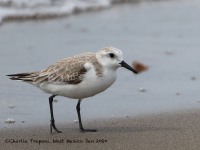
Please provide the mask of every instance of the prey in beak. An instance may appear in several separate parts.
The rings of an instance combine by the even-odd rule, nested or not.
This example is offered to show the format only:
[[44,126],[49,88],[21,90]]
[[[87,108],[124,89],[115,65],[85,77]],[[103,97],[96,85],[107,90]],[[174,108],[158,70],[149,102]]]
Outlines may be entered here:
[[123,67],[131,71],[136,74],[139,73],[135,70],[124,61],[120,62],[122,63],[118,63],[122,66],[120,67]]

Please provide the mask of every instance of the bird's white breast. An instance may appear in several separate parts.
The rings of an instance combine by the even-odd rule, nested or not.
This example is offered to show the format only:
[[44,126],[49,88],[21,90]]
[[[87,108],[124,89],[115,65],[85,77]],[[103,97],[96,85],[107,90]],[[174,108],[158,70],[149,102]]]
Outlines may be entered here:
[[117,76],[116,74],[116,70],[109,70],[105,68],[103,69],[102,76],[100,77],[97,76],[94,67],[91,65],[92,66],[88,67],[89,69],[85,75],[81,83],[77,84],[61,84],[63,85],[48,83],[40,86],[41,89],[48,93],[55,94],[66,97],[76,99],[81,99],[93,96],[101,92],[102,92],[112,85],[115,81]]

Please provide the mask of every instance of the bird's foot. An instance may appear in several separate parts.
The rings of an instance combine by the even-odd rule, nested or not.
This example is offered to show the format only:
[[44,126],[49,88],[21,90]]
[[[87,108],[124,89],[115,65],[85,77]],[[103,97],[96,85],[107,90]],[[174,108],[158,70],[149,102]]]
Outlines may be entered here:
[[58,133],[62,133],[62,131],[59,131],[56,127],[54,121],[51,121],[50,126],[50,133],[52,133],[52,128]]
[[87,129],[81,128],[80,130],[82,133],[87,132],[97,132],[99,130],[91,129]]

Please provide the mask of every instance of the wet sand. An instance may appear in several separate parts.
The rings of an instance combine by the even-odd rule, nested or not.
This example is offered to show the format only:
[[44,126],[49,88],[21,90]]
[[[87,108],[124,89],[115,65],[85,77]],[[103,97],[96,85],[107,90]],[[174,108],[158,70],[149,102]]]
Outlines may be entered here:
[[[68,149],[86,149],[90,150],[97,149],[127,149],[150,150],[154,149],[165,150],[185,150],[183,149],[197,150],[200,146],[200,110],[192,110],[183,112],[167,113],[137,117],[120,118],[105,120],[94,120],[83,124],[85,127],[98,129],[98,132],[94,133],[80,133],[77,128],[79,124],[68,124],[56,125],[64,132],[59,134],[57,133],[49,134],[49,128],[46,126],[37,126],[25,128],[5,129],[0,131],[1,137],[0,139],[1,143],[1,147],[6,150],[9,149],[16,149],[14,150],[23,149]],[[12,143],[14,142],[20,142],[18,143]]]
[[[199,26],[200,22],[198,19],[200,13],[199,9],[200,5],[197,1],[166,1],[164,2],[154,2],[146,3],[117,5],[112,8],[103,11],[84,13],[86,14],[73,15],[66,18],[46,21],[30,21],[19,23],[11,22],[0,27],[0,66],[2,74],[0,74],[0,119],[2,123],[0,127],[4,127],[4,122],[7,118],[11,118],[15,119],[17,125],[29,126],[42,119],[44,124],[49,124],[49,108],[48,99],[49,95],[28,84],[9,80],[6,74],[34,71],[44,69],[57,60],[80,53],[89,51],[96,52],[101,48],[109,45],[122,49],[125,61],[131,65],[135,59],[149,66],[149,70],[138,75],[134,75],[126,69],[119,68],[117,74],[118,74],[117,81],[106,91],[93,97],[85,99],[81,104],[82,114],[85,121],[96,118],[102,118],[107,119],[112,117],[135,116],[142,114],[155,113],[173,111],[195,108],[200,108],[199,99],[199,66],[200,46],[199,42],[200,34]],[[58,123],[69,123],[77,120],[76,107],[77,101],[61,97],[55,97],[59,101],[54,104],[55,118]],[[145,89],[147,92],[140,92],[140,89]],[[10,106],[16,106],[11,109]],[[20,123],[25,120],[24,124]],[[188,12],[184,12],[187,8]]]

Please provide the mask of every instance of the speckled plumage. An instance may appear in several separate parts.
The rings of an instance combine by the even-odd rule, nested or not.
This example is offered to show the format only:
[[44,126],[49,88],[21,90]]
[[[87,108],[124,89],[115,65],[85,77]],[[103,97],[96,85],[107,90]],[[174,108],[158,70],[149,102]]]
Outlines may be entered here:
[[28,82],[30,82],[37,85],[42,83],[49,82],[56,84],[77,84],[81,82],[83,78],[82,76],[87,72],[87,70],[84,66],[84,64],[88,62],[94,64],[95,69],[96,71],[96,75],[99,77],[101,77],[103,72],[101,64],[100,64],[96,58],[96,57],[95,53],[84,53],[82,54],[71,57],[66,58],[59,61],[53,64],[46,69],[45,70],[27,73],[19,74],[15,74],[15,76],[11,78],[13,79],[20,80]]

